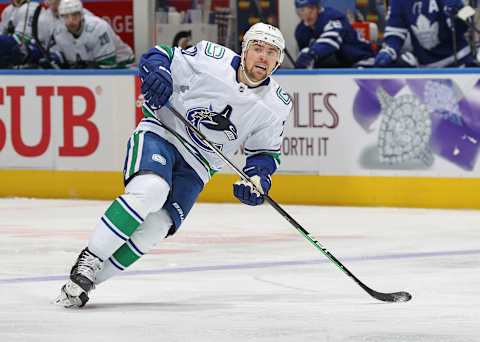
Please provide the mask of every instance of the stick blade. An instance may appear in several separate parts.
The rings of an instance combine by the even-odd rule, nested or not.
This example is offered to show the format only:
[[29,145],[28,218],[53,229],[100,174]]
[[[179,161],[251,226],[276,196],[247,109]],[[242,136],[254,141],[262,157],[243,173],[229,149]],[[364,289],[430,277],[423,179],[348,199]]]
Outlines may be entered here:
[[373,291],[370,294],[375,298],[382,301],[387,302],[407,302],[411,300],[413,296],[409,293],[404,291],[392,293],[384,293]]

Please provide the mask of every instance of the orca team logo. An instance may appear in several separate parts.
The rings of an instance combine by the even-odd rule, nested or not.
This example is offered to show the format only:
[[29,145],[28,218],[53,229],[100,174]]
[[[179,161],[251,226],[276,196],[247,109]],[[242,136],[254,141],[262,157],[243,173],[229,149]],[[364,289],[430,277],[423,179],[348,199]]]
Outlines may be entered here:
[[[238,139],[237,129],[230,119],[232,112],[232,106],[228,105],[220,112],[215,112],[210,104],[209,108],[201,107],[190,109],[187,113],[187,119],[201,132],[209,139],[212,144],[220,150],[222,150],[224,143]],[[208,145],[204,143],[200,137],[189,128],[187,126],[187,131],[191,139],[202,149],[208,152],[214,152]]]

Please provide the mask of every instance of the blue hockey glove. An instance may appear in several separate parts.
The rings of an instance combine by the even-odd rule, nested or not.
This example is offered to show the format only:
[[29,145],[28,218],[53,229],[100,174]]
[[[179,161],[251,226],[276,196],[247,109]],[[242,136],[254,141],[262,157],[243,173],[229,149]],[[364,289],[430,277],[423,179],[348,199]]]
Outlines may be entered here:
[[375,57],[375,67],[386,67],[390,66],[395,62],[397,58],[397,54],[395,50],[388,46],[383,47]]
[[172,83],[173,83],[170,71],[165,67],[161,65],[156,65],[146,60],[139,65],[139,72],[142,83],[141,90],[146,102],[147,102],[152,109],[158,109],[167,103],[173,91]]
[[242,170],[250,177],[251,184],[252,182],[259,191],[254,190],[250,183],[243,180],[238,181],[234,183],[233,188],[234,196],[239,199],[242,203],[253,206],[261,204],[265,201],[262,195],[267,194],[270,189],[272,184],[271,177],[267,169],[256,166],[247,167]]
[[8,68],[13,66],[22,64],[25,58],[25,54],[21,51],[19,43],[10,35],[0,35],[0,68]]
[[300,51],[300,52],[297,58],[295,65],[296,68],[312,68],[314,63],[314,58],[311,54],[309,48],[305,48]]
[[42,69],[55,69],[64,67],[64,68],[68,67],[64,64],[64,57],[62,53],[58,52],[49,52],[48,54],[48,58],[45,56],[43,56],[39,59],[38,64]]
[[375,66],[378,67],[385,67],[390,65],[393,63],[393,59],[388,53],[380,51],[375,58]]
[[463,0],[444,0],[444,4],[447,12],[448,14],[453,15],[457,14],[457,12],[465,6]]

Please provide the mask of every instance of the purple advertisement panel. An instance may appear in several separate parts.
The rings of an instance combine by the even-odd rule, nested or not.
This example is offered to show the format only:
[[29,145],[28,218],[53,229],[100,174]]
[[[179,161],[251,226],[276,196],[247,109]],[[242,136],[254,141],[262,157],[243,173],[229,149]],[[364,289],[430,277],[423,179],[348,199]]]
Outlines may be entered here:
[[480,148],[480,79],[472,89],[462,90],[453,79],[371,79],[354,79],[359,88],[355,96],[353,107],[353,115],[355,120],[367,134],[378,134],[376,152],[364,161],[402,169],[421,165],[426,168],[432,165],[436,158],[442,158],[466,171],[474,171]]

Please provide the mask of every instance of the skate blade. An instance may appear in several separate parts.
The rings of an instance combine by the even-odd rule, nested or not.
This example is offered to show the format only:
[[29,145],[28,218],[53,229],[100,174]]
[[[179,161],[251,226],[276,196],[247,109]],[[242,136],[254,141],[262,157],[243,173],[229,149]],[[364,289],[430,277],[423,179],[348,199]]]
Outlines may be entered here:
[[55,299],[53,303],[58,306],[64,307],[65,308],[69,308],[80,307],[81,303],[80,301],[78,302],[72,300],[62,293]]
[[59,296],[55,299],[53,303],[56,305],[61,306],[65,308],[74,308],[74,307],[78,308],[84,305],[79,297],[73,296],[68,295],[65,291],[66,286],[64,285],[61,290],[61,292]]

